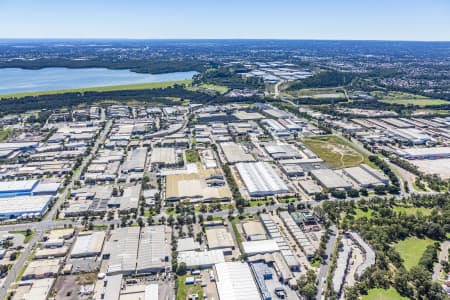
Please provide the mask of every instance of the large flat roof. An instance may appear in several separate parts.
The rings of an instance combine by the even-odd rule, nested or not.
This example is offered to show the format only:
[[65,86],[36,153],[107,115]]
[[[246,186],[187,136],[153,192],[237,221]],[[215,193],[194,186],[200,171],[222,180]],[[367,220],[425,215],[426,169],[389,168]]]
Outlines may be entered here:
[[351,184],[346,181],[340,176],[337,173],[330,169],[314,169],[310,171],[313,176],[314,177],[323,185],[327,188],[329,189],[344,188],[351,188]]
[[234,142],[224,142],[226,143],[221,143],[220,146],[221,147],[227,161],[229,163],[243,162],[250,161],[255,161],[254,157],[250,154],[243,148],[245,147]]
[[35,186],[39,183],[39,180],[23,180],[19,181],[0,181],[0,193],[9,193],[18,192],[22,191],[31,192]]
[[209,248],[210,249],[231,248],[235,246],[231,234],[224,228],[212,228],[206,230],[206,234]]
[[220,300],[254,300],[261,299],[258,289],[250,269],[247,263],[235,262],[223,262],[225,263],[216,264],[215,268],[217,273],[216,284]]
[[255,163],[240,163],[236,164],[236,167],[251,197],[252,196],[260,196],[278,194],[290,192],[287,186],[280,177],[268,163],[264,162],[257,162]]

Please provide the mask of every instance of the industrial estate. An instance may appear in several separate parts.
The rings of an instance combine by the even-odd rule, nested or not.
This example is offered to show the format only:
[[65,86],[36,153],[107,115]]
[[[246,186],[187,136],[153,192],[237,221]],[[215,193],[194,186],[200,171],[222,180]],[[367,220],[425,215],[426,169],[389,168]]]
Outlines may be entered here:
[[[350,66],[347,59],[319,60],[302,56],[297,60],[279,58],[275,51],[270,58],[222,57],[216,66],[197,73],[193,81],[139,92],[79,92],[7,98],[0,100],[1,115],[0,170],[0,269],[1,297],[14,300],[49,299],[163,300],[212,299],[218,300],[335,299],[444,299],[450,290],[448,253],[450,246],[449,192],[450,166],[450,116],[445,108],[420,109],[412,105],[391,110],[388,104],[371,107],[371,102],[380,103],[377,92],[370,91],[355,76],[363,71],[344,69]],[[340,74],[351,74],[352,81],[335,83]],[[20,111],[23,100],[36,107]],[[213,75],[219,69],[228,75]],[[63,103],[64,96],[75,102]],[[315,87],[297,87],[307,83]]]

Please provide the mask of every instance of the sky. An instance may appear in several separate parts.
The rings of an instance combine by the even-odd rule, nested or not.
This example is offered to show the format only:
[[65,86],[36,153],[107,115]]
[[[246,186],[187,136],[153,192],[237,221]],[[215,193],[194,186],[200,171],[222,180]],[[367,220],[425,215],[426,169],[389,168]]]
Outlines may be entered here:
[[450,0],[189,0],[15,0],[0,0],[0,38],[118,38],[141,39],[210,39],[214,38],[265,39],[320,39],[450,41]]

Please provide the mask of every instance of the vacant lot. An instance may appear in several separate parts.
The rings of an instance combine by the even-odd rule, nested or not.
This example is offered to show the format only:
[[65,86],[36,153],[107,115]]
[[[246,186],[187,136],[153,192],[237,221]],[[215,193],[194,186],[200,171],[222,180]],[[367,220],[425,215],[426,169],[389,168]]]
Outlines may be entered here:
[[430,239],[420,239],[416,237],[411,237],[401,241],[397,242],[394,246],[395,250],[399,253],[401,257],[404,261],[404,265],[407,270],[409,270],[413,267],[418,265],[419,261],[428,245],[433,245],[434,241]]
[[303,89],[291,91],[286,91],[286,94],[292,96],[302,98],[324,99],[341,99],[345,98],[345,95],[342,90],[333,88],[318,88],[316,89]]
[[377,289],[372,289],[368,291],[368,295],[363,296],[362,299],[365,300],[397,300],[408,299],[408,298],[401,296],[396,290],[392,288],[387,289],[375,288]]
[[0,98],[5,98],[14,97],[19,98],[27,96],[35,96],[42,95],[57,94],[79,92],[83,92],[94,91],[99,92],[112,91],[131,90],[154,89],[160,88],[164,88],[176,85],[188,85],[193,81],[189,80],[183,80],[181,81],[177,81],[159,82],[138,84],[120,85],[111,86],[93,87],[87,88],[69,89],[48,91],[30,92],[11,94],[5,95],[1,95]]
[[411,105],[422,106],[438,105],[449,104],[450,102],[445,100],[437,99],[433,99],[419,95],[409,94],[411,93],[397,92],[382,92],[379,91],[371,93],[378,97],[379,101],[390,104]]
[[367,160],[365,156],[352,147],[350,143],[342,138],[332,135],[328,135],[326,136],[317,136],[303,139],[303,143],[311,150],[315,153],[322,159],[329,164],[334,168],[342,168],[356,166]]
[[203,291],[202,287],[198,284],[185,285],[185,281],[186,277],[191,276],[189,275],[185,276],[180,276],[177,278],[178,282],[178,286],[177,291],[176,300],[187,300],[190,294],[198,294],[198,298],[199,300],[203,300]]

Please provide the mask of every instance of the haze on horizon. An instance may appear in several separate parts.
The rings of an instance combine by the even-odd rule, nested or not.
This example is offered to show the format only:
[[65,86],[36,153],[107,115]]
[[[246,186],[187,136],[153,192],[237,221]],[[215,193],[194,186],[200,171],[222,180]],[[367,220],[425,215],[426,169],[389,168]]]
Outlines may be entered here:
[[38,38],[118,38],[141,39],[231,39],[236,38],[247,39],[317,39],[450,41],[450,1],[444,0],[423,1],[419,0],[340,0],[320,0],[316,1],[292,0],[279,1],[267,0],[230,0],[221,2],[202,0],[184,1],[180,0],[154,1],[137,0],[130,2],[114,0],[84,0],[72,1],[50,0],[0,0],[0,38],[5,39]]

